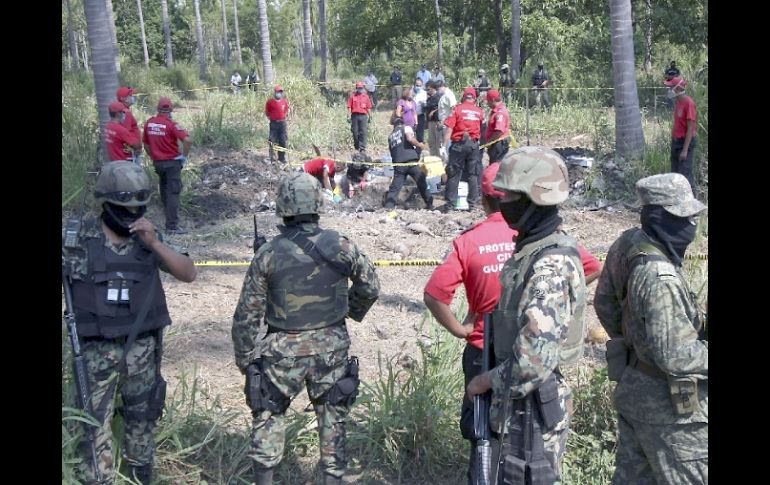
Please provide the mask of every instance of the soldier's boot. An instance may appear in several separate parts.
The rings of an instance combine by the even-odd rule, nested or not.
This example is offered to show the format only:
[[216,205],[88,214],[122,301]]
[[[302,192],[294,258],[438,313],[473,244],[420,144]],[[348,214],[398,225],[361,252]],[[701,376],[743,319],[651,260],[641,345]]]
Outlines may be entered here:
[[143,485],[150,485],[152,477],[152,464],[148,464],[141,466],[137,467],[131,466],[129,472],[129,477]]
[[273,468],[265,468],[255,465],[253,466],[255,481],[255,485],[273,485]]
[[342,478],[338,477],[336,477],[326,474],[324,474],[324,478],[323,485],[342,485]]

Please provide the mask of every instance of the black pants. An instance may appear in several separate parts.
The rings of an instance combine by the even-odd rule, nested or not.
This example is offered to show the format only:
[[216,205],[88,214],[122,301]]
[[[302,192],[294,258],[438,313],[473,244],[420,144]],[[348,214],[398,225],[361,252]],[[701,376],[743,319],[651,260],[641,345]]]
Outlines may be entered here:
[[365,150],[367,145],[368,127],[368,115],[366,114],[355,113],[351,115],[351,130],[353,137],[354,146],[356,150]]
[[458,185],[465,175],[467,175],[468,188],[468,195],[467,199],[470,206],[476,205],[480,202],[479,191],[479,178],[481,163],[479,147],[478,141],[469,140],[465,142],[461,141],[456,142],[452,142],[449,152],[449,159],[446,167],[447,179],[445,194],[445,198],[448,204],[453,204],[457,198]]
[[689,182],[694,194],[695,188],[693,173],[693,161],[694,151],[697,145],[695,136],[693,137],[688,148],[688,153],[685,160],[680,160],[679,156],[684,146],[684,138],[676,139],[672,139],[671,158],[671,172],[679,173],[685,176]]
[[[287,130],[286,121],[273,121],[271,120],[269,124],[269,141],[275,143],[281,147],[286,148],[287,144]],[[280,162],[285,163],[285,152],[281,151],[278,151],[278,157]]]
[[432,207],[433,197],[427,191],[427,186],[425,173],[416,165],[403,166],[395,165],[393,180],[386,196],[385,208],[393,208],[397,203],[397,197],[406,179],[407,175],[412,177],[416,184],[419,192],[428,207]]
[[509,147],[509,140],[507,137],[505,140],[496,142],[488,148],[489,164],[501,161],[508,151]]
[[367,93],[369,96],[373,107],[376,107],[377,103],[377,97],[376,90],[374,91],[367,91]]
[[418,123],[416,129],[416,139],[421,142],[424,142],[424,133],[427,125],[426,116],[424,113],[418,115]]
[[165,226],[166,230],[173,230],[178,228],[178,211],[180,204],[180,196],[182,187],[181,172],[182,166],[180,160],[168,160],[164,161],[154,161],[154,168],[159,177],[160,193],[161,199],[165,212]]

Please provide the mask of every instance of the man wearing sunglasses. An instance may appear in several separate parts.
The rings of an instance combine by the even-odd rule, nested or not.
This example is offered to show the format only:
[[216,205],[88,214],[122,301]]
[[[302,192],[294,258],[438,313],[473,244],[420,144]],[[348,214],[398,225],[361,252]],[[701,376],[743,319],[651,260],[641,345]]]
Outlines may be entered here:
[[[160,97],[157,108],[157,115],[147,120],[144,126],[143,142],[144,146],[154,163],[155,172],[159,175],[161,200],[165,210],[165,222],[166,232],[170,234],[184,234],[188,232],[178,226],[178,214],[180,194],[182,189],[181,171],[186,162],[192,143],[188,134],[179,124],[172,119],[173,104],[168,97]],[[178,144],[181,140],[183,145],[181,154]]]
[[611,339],[607,343],[608,379],[618,382],[614,394],[614,405],[618,412],[619,435],[613,484],[644,483],[673,484],[708,484],[708,343],[701,334],[704,321],[696,299],[682,273],[682,263],[686,250],[696,237],[696,217],[707,207],[694,197],[688,180],[680,173],[665,173],[644,178],[635,183],[641,204],[641,228],[628,229],[610,247],[603,272],[599,279],[594,301],[597,316]]
[[[63,265],[71,285],[73,306],[82,353],[84,359],[94,418],[99,424],[93,436],[100,483],[114,483],[115,463],[111,421],[115,410],[114,397],[121,393],[124,428],[121,450],[131,479],[144,485],[151,484],[154,449],[154,432],[156,421],[161,415],[165,399],[165,382],[160,372],[163,328],[171,323],[159,270],[169,273],[181,282],[192,282],[197,276],[191,258],[165,244],[152,223],[143,217],[151,195],[149,178],[142,167],[127,161],[114,161],[104,165],[96,181],[95,198],[102,208],[101,216],[84,221],[76,239],[63,245]],[[90,443],[84,439],[78,449],[82,459],[78,466],[82,483],[97,483]]]

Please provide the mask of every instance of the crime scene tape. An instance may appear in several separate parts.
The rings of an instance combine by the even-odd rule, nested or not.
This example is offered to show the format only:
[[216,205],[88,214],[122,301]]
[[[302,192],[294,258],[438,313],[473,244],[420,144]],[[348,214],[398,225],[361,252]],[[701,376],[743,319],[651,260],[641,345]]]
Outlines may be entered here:
[[[373,265],[381,267],[396,266],[439,266],[444,260],[436,259],[417,259],[415,260],[376,260],[372,261]],[[204,261],[194,261],[195,266],[206,267],[244,266],[249,266],[252,261],[228,261],[204,260]],[[700,254],[686,254],[684,260],[708,260],[708,253]],[[596,258],[603,262],[606,258],[606,255],[600,255]]]

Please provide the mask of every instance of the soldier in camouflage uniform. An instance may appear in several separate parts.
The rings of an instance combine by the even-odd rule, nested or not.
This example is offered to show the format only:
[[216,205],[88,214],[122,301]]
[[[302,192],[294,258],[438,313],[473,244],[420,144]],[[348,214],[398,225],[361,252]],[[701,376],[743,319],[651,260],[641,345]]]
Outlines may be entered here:
[[[582,356],[583,320],[586,292],[583,268],[575,240],[561,231],[557,205],[565,201],[569,194],[567,169],[562,157],[550,149],[527,146],[511,151],[504,158],[492,186],[506,194],[500,200],[500,210],[508,225],[518,231],[515,253],[504,265],[500,279],[503,288],[498,305],[493,314],[493,342],[496,366],[488,372],[475,377],[466,388],[471,397],[491,389],[490,426],[500,439],[501,451],[493,453],[493,473],[499,472],[501,483],[524,484],[524,473],[540,483],[555,483],[561,477],[561,465],[570,424],[571,391],[560,371],[561,366],[572,363]],[[529,442],[533,453],[524,455],[522,448]]]
[[[313,176],[305,173],[294,173],[281,180],[276,201],[276,213],[283,218],[284,225],[279,227],[281,233],[257,251],[247,273],[233,320],[232,335],[237,366],[247,377],[247,398],[253,417],[251,449],[256,484],[272,484],[273,469],[281,462],[285,440],[285,412],[291,400],[306,386],[317,417],[320,442],[320,463],[326,484],[341,484],[347,463],[345,448],[345,420],[357,393],[358,381],[355,357],[348,359],[349,337],[346,328],[345,317],[361,321],[378,297],[380,285],[374,266],[355,244],[334,231],[321,229],[317,223],[324,204],[320,184]],[[258,396],[250,396],[248,392],[255,376],[260,379]],[[267,328],[265,339],[259,340],[258,335],[263,318]]]
[[[166,388],[159,369],[160,356],[156,347],[164,327],[171,323],[158,269],[171,274],[181,281],[190,282],[195,279],[196,271],[191,259],[166,245],[152,223],[143,217],[151,194],[149,179],[143,168],[131,162],[115,161],[104,165],[96,183],[95,196],[103,210],[100,217],[84,221],[75,246],[63,247],[63,264],[71,277],[74,309],[82,353],[85,358],[95,420],[101,424],[94,432],[98,465],[102,481],[96,482],[88,441],[82,442],[79,450],[82,460],[78,466],[85,483],[112,483],[115,476],[111,425],[115,396],[119,392],[122,398],[125,427],[122,451],[124,459],[130,467],[129,476],[145,485],[150,485],[154,452],[154,428],[163,406],[164,393],[155,391]],[[132,334],[136,337],[133,344],[126,350],[127,342]]]
[[608,373],[611,380],[618,381],[613,402],[618,412],[619,438],[613,484],[704,484],[708,481],[708,342],[700,338],[701,320],[696,300],[681,273],[681,265],[686,249],[696,235],[696,216],[707,207],[694,198],[688,180],[682,174],[668,173],[643,178],[637,182],[636,188],[642,204],[641,228],[627,229],[610,248],[602,275],[599,280],[594,302],[597,315],[611,339],[607,344]]

